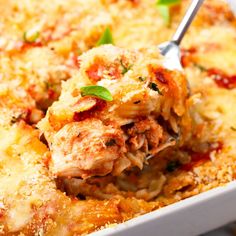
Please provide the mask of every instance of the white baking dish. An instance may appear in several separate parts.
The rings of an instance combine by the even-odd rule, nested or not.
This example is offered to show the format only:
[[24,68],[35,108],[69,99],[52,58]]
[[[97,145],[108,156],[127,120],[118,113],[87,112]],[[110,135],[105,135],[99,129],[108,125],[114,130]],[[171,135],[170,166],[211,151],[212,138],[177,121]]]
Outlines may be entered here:
[[[92,236],[169,236],[192,236],[202,234],[236,220],[236,181],[234,181],[225,186],[216,188],[184,200],[133,219],[126,222],[100,231],[90,235]],[[234,11],[236,12],[236,0],[228,0]]]
[[165,207],[115,226],[92,234],[94,236],[106,236],[110,235],[115,236],[187,236],[198,235],[224,225],[233,221],[236,219],[236,182],[234,181],[225,186],[216,188],[214,189]]

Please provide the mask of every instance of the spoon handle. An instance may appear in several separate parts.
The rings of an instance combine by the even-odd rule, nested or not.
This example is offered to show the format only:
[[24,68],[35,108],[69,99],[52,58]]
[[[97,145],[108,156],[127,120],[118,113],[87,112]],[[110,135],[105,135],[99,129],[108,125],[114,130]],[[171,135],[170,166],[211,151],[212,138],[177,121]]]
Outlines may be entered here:
[[176,45],[180,45],[181,42],[183,37],[190,25],[195,16],[198,11],[204,0],[192,0],[192,2],[186,13],[183,18],[175,33],[172,38],[172,43],[173,41]]

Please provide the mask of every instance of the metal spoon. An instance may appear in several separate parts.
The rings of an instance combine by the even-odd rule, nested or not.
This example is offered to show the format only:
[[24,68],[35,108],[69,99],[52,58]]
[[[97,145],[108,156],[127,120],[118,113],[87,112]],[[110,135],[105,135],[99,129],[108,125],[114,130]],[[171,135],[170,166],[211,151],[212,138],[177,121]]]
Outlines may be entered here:
[[[165,57],[164,62],[164,66],[168,69],[173,70],[177,69],[178,70],[183,70],[180,60],[180,50],[179,46],[186,32],[198,11],[204,0],[192,0],[192,2],[186,13],[183,18],[174,35],[173,36],[171,41],[168,41],[161,44],[157,47],[160,49],[161,54]],[[147,160],[151,159],[154,155],[151,154],[146,157],[146,161]],[[170,142],[174,142],[172,138],[170,138]]]
[[195,16],[198,11],[204,0],[192,0],[192,2],[184,16],[174,35],[173,36],[171,41],[168,41],[163,43],[158,46],[162,55],[165,56],[164,65],[167,69],[174,70],[172,69],[182,70],[182,66],[180,60],[180,51],[179,46],[184,36]]

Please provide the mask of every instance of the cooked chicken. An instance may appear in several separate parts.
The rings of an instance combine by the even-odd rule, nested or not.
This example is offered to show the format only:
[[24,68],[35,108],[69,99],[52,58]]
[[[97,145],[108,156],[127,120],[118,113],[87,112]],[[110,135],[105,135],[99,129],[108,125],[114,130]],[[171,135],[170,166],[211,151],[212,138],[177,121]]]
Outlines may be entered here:
[[95,48],[79,57],[80,69],[74,77],[63,84],[62,93],[58,101],[49,108],[46,117],[38,125],[47,140],[52,154],[49,167],[56,176],[78,176],[84,178],[96,175],[105,175],[111,173],[118,176],[123,170],[137,165],[141,170],[148,155],[155,155],[163,149],[169,146],[177,145],[176,140],[171,136],[179,136],[180,144],[188,135],[182,131],[189,128],[190,124],[186,102],[188,97],[187,82],[180,71],[171,71],[163,67],[163,59],[156,48],[142,49],[138,51],[129,51],[109,45]]

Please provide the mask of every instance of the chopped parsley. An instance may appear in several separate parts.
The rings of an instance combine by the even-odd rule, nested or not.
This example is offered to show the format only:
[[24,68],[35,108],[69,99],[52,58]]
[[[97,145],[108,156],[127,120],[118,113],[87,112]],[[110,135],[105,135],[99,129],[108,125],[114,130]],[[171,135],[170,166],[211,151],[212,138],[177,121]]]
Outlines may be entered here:
[[139,80],[143,82],[144,81],[147,79],[144,77],[140,77],[142,76],[138,77]]
[[104,144],[108,147],[116,145],[116,140],[115,139],[111,139],[109,140]]
[[109,27],[107,27],[103,33],[98,41],[97,40],[96,46],[99,46],[107,44],[114,44],[113,37],[111,31]]
[[198,68],[199,70],[203,72],[208,70],[203,66],[199,64],[195,63],[194,62],[194,66]]
[[19,117],[12,116],[11,121],[10,120],[11,125],[17,122],[17,121],[21,118]]
[[109,90],[102,86],[94,85],[90,86],[85,86],[80,88],[82,98],[84,96],[91,95],[97,97],[106,101],[112,101],[113,99],[111,94]]
[[166,171],[171,172],[175,171],[180,165],[179,161],[177,160],[173,161],[171,161],[167,164],[166,169]]
[[153,83],[154,82],[150,82],[148,86],[149,88],[155,91],[157,91],[160,95],[164,95],[163,94],[158,87],[157,84]]
[[132,67],[132,65],[126,66],[124,64],[122,60],[120,60],[120,61],[122,68],[122,73],[121,71],[122,75],[123,75],[127,73]]
[[20,114],[16,116],[13,115],[11,118],[10,123],[12,125],[18,122],[22,119],[23,119],[24,114],[22,114],[24,113]]
[[34,32],[31,32],[27,31],[29,32],[24,32],[23,36],[23,40],[28,43],[33,43],[37,41],[35,40],[37,40],[39,36],[39,32],[38,31]]

